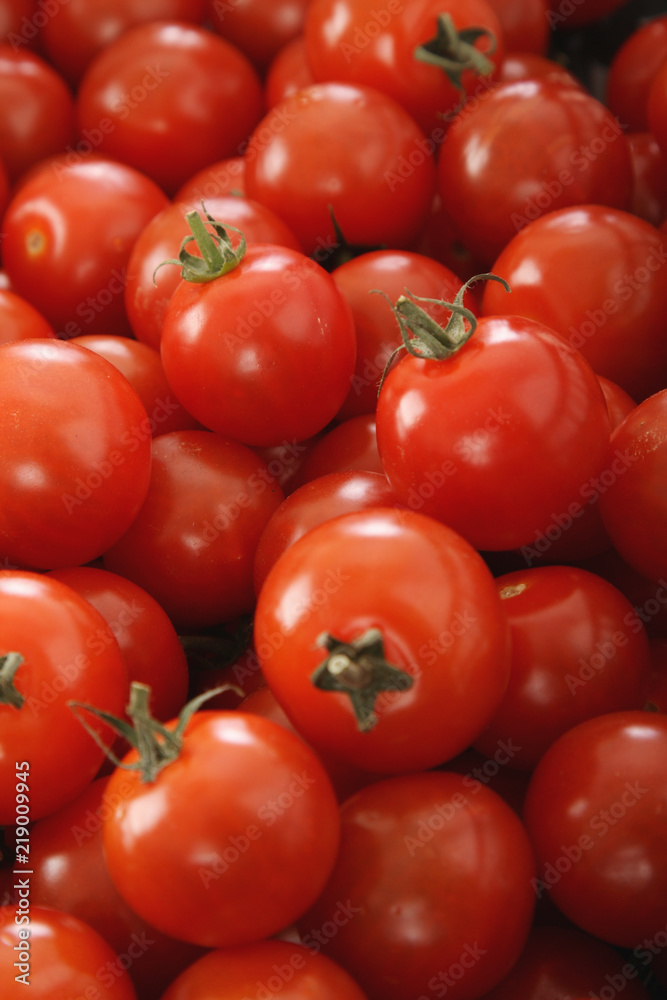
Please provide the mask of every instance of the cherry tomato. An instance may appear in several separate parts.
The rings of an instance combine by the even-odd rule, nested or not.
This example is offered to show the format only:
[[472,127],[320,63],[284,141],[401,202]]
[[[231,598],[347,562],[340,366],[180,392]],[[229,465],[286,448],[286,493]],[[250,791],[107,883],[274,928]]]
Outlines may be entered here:
[[207,0],[208,11],[213,30],[242,51],[258,69],[264,70],[278,51],[302,30],[306,12],[311,0],[231,0]]
[[537,890],[550,893],[555,904],[579,927],[612,944],[632,947],[667,927],[667,877],[662,846],[667,832],[667,715],[638,711],[610,713],[584,722],[564,734],[548,750],[533,773],[524,808],[525,821],[538,858]]
[[77,94],[78,125],[82,135],[94,134],[96,149],[145,173],[172,195],[194,172],[219,159],[236,154],[263,111],[260,79],[246,57],[234,46],[205,29],[179,22],[160,21],[134,26],[101,51],[87,69]]
[[550,39],[549,25],[547,19],[549,4],[548,0],[486,0],[499,18],[506,51],[542,55],[546,53]]
[[[297,235],[306,253],[324,258],[340,244],[331,219],[331,209],[346,240],[351,244],[405,247],[416,237],[428,215],[435,186],[433,146],[410,116],[395,101],[373,88],[339,83],[321,83],[301,90],[277,104],[256,127],[246,149],[246,189],[249,196],[267,205],[280,215]],[[364,156],[357,155],[363,145]]]
[[607,79],[605,103],[631,133],[648,131],[647,102],[651,85],[658,71],[667,58],[667,16],[658,16],[638,26],[616,51],[610,65]]
[[[167,934],[208,947],[228,947],[272,936],[299,917],[317,899],[333,866],[338,848],[340,825],[337,802],[329,780],[317,757],[299,738],[264,718],[238,712],[197,712],[186,725],[179,756],[165,765],[153,781],[143,781],[139,772],[116,769],[108,785],[109,797],[129,781],[132,788],[124,793],[103,825],[103,843],[110,873],[122,897],[143,918]],[[137,758],[134,750],[124,760],[128,763]],[[164,837],[165,825],[172,835]]]
[[611,431],[615,430],[618,425],[624,420],[626,416],[634,410],[637,404],[620,386],[608,379],[598,375],[598,379],[604,395],[610,419],[610,427]]
[[[104,751],[84,732],[67,703],[72,699],[93,700],[107,711],[117,713],[123,708],[128,696],[128,675],[121,652],[103,617],[85,599],[60,581],[28,572],[0,570],[0,617],[2,636],[2,676],[0,759],[0,822],[22,824],[49,814],[78,795],[93,779],[104,757]],[[98,723],[96,729],[103,744],[109,745],[112,735],[108,728]],[[24,847],[16,853],[29,856],[29,848]]]
[[491,575],[475,551],[451,529],[410,511],[377,508],[343,515],[311,529],[280,556],[267,576],[259,595],[255,619],[255,645],[266,680],[293,725],[314,748],[327,750],[361,769],[387,774],[422,769],[444,762],[468,747],[497,709],[508,680],[507,625]]
[[31,46],[39,34],[39,29],[34,23],[34,16],[36,12],[36,0],[0,0],[0,39],[16,47],[23,45]]
[[558,84],[580,88],[582,83],[566,69],[561,63],[532,52],[518,51],[510,51],[505,57],[499,71],[499,81],[506,83],[539,78],[544,78]]
[[284,99],[290,97],[298,91],[313,84],[315,80],[308,64],[305,39],[302,35],[298,35],[282,47],[276,54],[267,71],[265,82],[265,102],[268,110]]
[[175,431],[155,438],[152,444],[153,464],[148,494],[142,507],[129,529],[104,555],[104,567],[133,581],[154,597],[178,626],[199,627],[225,622],[253,608],[255,601],[252,577],[253,560],[258,539],[271,513],[284,497],[263,461],[247,447],[206,431]]
[[508,972],[521,953],[530,928],[535,899],[530,883],[534,870],[532,850],[518,816],[496,794],[478,782],[471,787],[462,776],[444,771],[391,778],[364,787],[341,807],[341,848],[329,882],[313,908],[298,923],[304,945],[320,948],[352,974],[371,1000],[404,1000],[408,997],[447,995],[462,1000],[481,996]]
[[0,553],[4,558],[27,567],[45,569],[85,563],[99,556],[129,528],[146,497],[150,475],[150,425],[138,395],[117,369],[93,352],[60,340],[26,340],[0,346],[0,394],[5,402],[0,419],[4,458],[0,473]]
[[667,60],[665,60],[658,71],[651,85],[647,102],[647,114],[648,128],[655,138],[663,154],[667,155]]
[[650,132],[628,134],[632,158],[634,181],[633,195],[631,203],[631,209],[633,213],[656,227],[660,226],[667,217],[667,155],[660,147]]
[[8,289],[2,288],[0,292],[0,343],[8,343],[19,340],[39,338],[55,338],[56,334],[48,321],[25,299]]
[[244,181],[245,167],[245,158],[241,155],[224,158],[216,163],[210,164],[198,171],[186,181],[174,196],[174,202],[189,202],[200,204],[202,200],[230,195],[245,196],[245,185]]
[[298,480],[299,486],[336,472],[351,471],[373,472],[384,475],[377,446],[375,414],[363,414],[343,421],[324,433],[305,456],[299,472]]
[[3,220],[3,260],[14,291],[23,296],[40,311],[62,338],[89,333],[131,334],[124,308],[123,295],[127,264],[133,243],[150,219],[168,203],[166,197],[151,180],[124,164],[98,159],[41,171],[23,186],[11,201]]

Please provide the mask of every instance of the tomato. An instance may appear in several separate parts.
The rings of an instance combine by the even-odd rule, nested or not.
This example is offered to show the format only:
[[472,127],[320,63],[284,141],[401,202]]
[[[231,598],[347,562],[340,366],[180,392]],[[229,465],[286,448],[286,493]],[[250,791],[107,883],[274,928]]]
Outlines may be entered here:
[[650,132],[628,134],[632,158],[634,178],[634,185],[631,209],[634,214],[657,227],[667,218],[667,155],[660,147]]
[[[355,324],[357,347],[357,358],[355,370],[347,397],[338,414],[340,420],[375,411],[380,380],[391,354],[402,343],[399,328],[391,306],[408,288],[411,294],[451,302],[461,286],[461,280],[448,267],[423,255],[407,251],[381,250],[360,255],[334,269],[332,276],[351,307]],[[443,305],[427,303],[426,308],[432,317],[443,324],[450,317],[450,311]],[[467,294],[465,302],[466,306],[476,312],[472,294]],[[385,295],[372,294],[379,291]]]
[[385,774],[430,768],[449,759],[470,745],[497,709],[508,680],[507,626],[491,575],[477,553],[453,530],[412,511],[377,508],[343,515],[311,529],[282,554],[269,573],[259,594],[255,620],[255,646],[268,684],[293,725],[313,747],[329,751],[361,769]]
[[334,472],[353,471],[371,472],[384,474],[377,447],[375,414],[364,414],[347,419],[326,431],[305,456],[299,472],[298,483],[302,485]]
[[495,579],[510,625],[512,654],[509,686],[496,716],[475,741],[476,748],[491,757],[501,740],[512,740],[519,745],[508,766],[530,771],[559,736],[584,720],[614,711],[643,708],[650,681],[651,662],[647,635],[630,602],[607,581],[581,569],[553,566],[514,572]]
[[620,386],[608,379],[598,375],[598,379],[604,395],[610,419],[610,427],[611,431],[615,430],[618,425],[624,420],[626,416],[634,410],[637,404]]
[[306,12],[311,0],[231,0],[207,0],[208,11],[213,30],[244,52],[257,68],[263,71],[278,51],[302,30]]
[[605,103],[631,133],[648,131],[647,104],[650,87],[659,69],[667,58],[667,16],[658,16],[638,26],[624,41],[616,51],[610,65],[607,79]]
[[[101,824],[117,803],[107,792],[108,778],[94,780],[74,801],[30,827],[30,859],[33,872],[30,882],[31,905],[61,910],[85,922],[105,940],[116,954],[103,971],[112,973],[109,983],[127,969],[141,1000],[159,1000],[172,979],[202,954],[201,949],[162,934],[144,921],[125,904],[111,881],[102,850]],[[129,785],[120,789],[121,796],[129,789]]]
[[[416,237],[428,215],[435,185],[433,146],[410,116],[394,100],[373,88],[339,83],[321,83],[303,89],[275,105],[255,128],[246,150],[246,189],[249,196],[267,205],[280,215],[297,235],[305,251],[323,260],[340,244],[330,215],[331,210],[348,243],[369,246],[380,244],[404,248]],[[363,158],[357,153],[363,147]]]
[[556,904],[577,926],[610,943],[630,947],[667,927],[667,878],[663,846],[667,830],[667,716],[638,711],[602,715],[574,727],[553,744],[536,767],[527,793],[524,818],[539,861],[536,888],[542,893],[548,891]]
[[96,149],[142,171],[172,195],[194,172],[215,161],[242,151],[238,148],[256,124],[262,112],[262,93],[259,78],[243,53],[206,29],[179,22],[161,21],[134,26],[101,51],[87,69],[77,94],[77,115],[81,135],[94,135]]
[[532,221],[557,209],[592,202],[621,209],[628,208],[632,191],[632,171],[629,147],[621,126],[601,103],[583,90],[542,78],[501,84],[484,93],[475,104],[469,104],[452,123],[443,144],[438,165],[438,185],[444,208],[452,219],[462,242],[488,264],[492,263],[515,234]]
[[300,90],[313,84],[315,80],[308,64],[305,38],[300,34],[283,46],[276,54],[267,71],[265,82],[265,101],[267,108],[271,108],[284,99],[291,96]]
[[[3,996],[8,1000],[16,1000],[26,994],[25,987],[30,987],[30,997],[34,1000],[53,1000],[55,983],[60,996],[100,995],[100,984],[105,985],[105,1000],[138,1000],[127,971],[116,964],[116,957],[107,943],[85,923],[71,916],[52,909],[30,906],[27,914],[20,915],[14,906],[2,906],[0,910],[0,972],[3,982]],[[108,969],[108,962],[114,970],[112,974]],[[22,918],[23,927],[16,922]]]
[[275,445],[290,439],[304,440],[322,429],[336,414],[348,390],[355,354],[354,328],[349,307],[330,276],[318,264],[286,246],[250,244],[240,263],[227,273],[207,282],[182,281],[169,301],[162,328],[161,355],[169,384],[188,410],[208,428],[249,445]]
[[163,609],[149,594],[127,579],[99,568],[78,567],[51,571],[48,575],[66,584],[87,600],[103,616],[123,655],[129,679],[151,685],[151,711],[156,718],[166,721],[176,716],[186,702],[188,683],[188,672],[185,653],[174,628]]
[[0,473],[0,553],[4,558],[31,568],[49,569],[88,562],[102,554],[131,525],[147,494],[150,474],[150,429],[145,411],[137,395],[124,377],[107,361],[84,348],[56,340],[27,340],[0,346],[0,394],[5,402],[0,419],[4,459]]
[[[123,898],[143,918],[167,934],[208,947],[228,947],[272,936],[299,917],[317,898],[331,870],[338,848],[340,824],[336,799],[329,780],[317,757],[300,739],[274,723],[255,715],[238,712],[197,712],[186,725],[179,755],[165,765],[153,781],[143,780],[138,771],[115,770],[107,789],[111,797],[121,784],[131,783],[103,825],[103,843],[110,874]],[[137,758],[134,750],[124,760],[128,763]]]
[[225,1000],[244,1000],[256,990],[282,991],[287,1000],[310,1000],[315,996],[320,1000],[366,1000],[365,995],[352,979],[339,965],[322,955],[288,941],[270,940],[233,949],[218,950],[210,953],[181,974],[164,995],[163,1000],[207,1000],[211,995],[211,990],[224,990]]
[[174,202],[195,202],[200,205],[202,200],[230,195],[245,196],[244,188],[245,158],[241,155],[225,158],[215,163],[210,164],[198,171],[186,181],[174,196]]
[[104,568],[128,578],[148,592],[178,625],[196,628],[230,620],[255,606],[252,573],[255,548],[266,521],[284,497],[263,461],[246,447],[206,431],[192,430],[161,435],[152,442],[153,465],[147,498],[129,529],[104,555]]
[[59,74],[40,57],[28,51],[22,51],[2,43],[0,50],[0,152],[11,181],[15,180],[33,164],[53,153],[63,150],[74,138],[74,102],[68,87]]
[[486,0],[499,18],[505,48],[507,52],[515,53],[545,55],[550,41],[550,33],[547,18],[549,7],[549,0]]
[[647,101],[647,112],[648,128],[655,138],[663,154],[667,155],[667,59],[661,66],[652,82]]
[[23,186],[11,201],[3,220],[3,260],[14,291],[23,296],[40,311],[62,338],[89,333],[130,334],[123,303],[125,271],[133,243],[150,219],[168,203],[166,197],[152,181],[130,167],[107,160],[80,160],[69,166],[58,165],[56,170],[42,170]]
[[551,10],[547,12],[547,18],[549,25],[552,29],[557,28],[573,29],[593,23],[601,19],[622,5],[626,0],[551,0]]
[[0,343],[9,343],[17,340],[55,338],[55,332],[47,320],[25,299],[8,289],[2,288],[0,292]]
[[324,435],[321,432],[302,442],[292,441],[285,441],[278,445],[252,448],[266,463],[270,473],[277,481],[286,496],[292,492],[298,487],[301,466],[314,446]]
[[529,931],[535,901],[530,882],[535,867],[531,848],[519,819],[501,798],[480,783],[449,772],[435,772],[386,779],[363,788],[341,807],[342,835],[338,859],[325,890],[309,913],[298,922],[303,944],[322,948],[325,954],[342,964],[358,981],[370,1000],[404,1000],[408,997],[447,995],[460,1000],[480,997],[507,973],[519,956]]
[[611,449],[626,456],[626,468],[610,484],[600,502],[603,520],[615,547],[627,562],[643,575],[662,584],[667,573],[667,469],[665,463],[665,455],[667,448],[667,388],[644,401],[627,417],[612,435]]
[[[165,260],[176,257],[184,237],[192,235],[184,215],[191,209],[201,210],[201,200],[192,195],[188,199],[168,206],[151,220],[136,240],[128,264],[127,280],[125,288],[125,305],[135,337],[159,351],[162,326],[168,303],[181,278],[178,268],[166,267],[156,270]],[[269,209],[252,200],[230,195],[209,197],[205,202],[207,212],[222,224],[241,229],[248,243],[272,243],[300,250],[298,240],[281,219]],[[228,235],[233,245],[238,246],[240,235],[229,228]]]
[[[435,145],[442,141],[448,118],[483,79],[483,85],[488,86],[503,58],[504,46],[501,23],[492,6],[484,0],[414,0],[409,4],[391,2],[380,8],[371,0],[313,0],[306,16],[305,35],[308,63],[317,81],[335,80],[377,88],[399,102],[418,123]],[[426,46],[440,61],[416,55],[416,50]],[[444,33],[443,15],[447,17],[449,32]],[[466,31],[474,32],[479,36],[465,37]]]
[[578,352],[565,350],[561,340],[549,328],[518,316],[483,317],[471,337],[451,357],[440,359],[406,356],[387,374],[376,408],[378,445],[385,472],[401,503],[445,522],[480,550],[504,550],[526,545],[542,535],[554,516],[568,510],[584,484],[602,471],[608,458],[609,420],[601,389],[588,364]]
[[[627,213],[597,205],[588,205],[550,212],[517,234],[494,263],[494,270],[508,282],[512,290],[511,310],[546,324],[584,355],[597,374],[611,379],[638,401],[665,387],[667,368],[667,341],[664,336],[663,318],[667,310],[667,285],[661,272],[667,259],[663,235],[649,224]],[[488,283],[483,294],[482,314],[490,315],[507,310],[509,302],[503,291]]]
[[564,67],[561,63],[536,53],[520,51],[519,52],[511,51],[504,59],[499,72],[499,81],[505,83],[538,78],[543,78],[559,84],[581,88],[581,82]]
[[46,20],[40,35],[45,50],[50,60],[75,88],[94,57],[126,30],[141,22],[161,20],[200,23],[204,16],[205,0],[68,0],[64,4],[62,0]]
[[[4,825],[39,819],[77,796],[93,779],[105,755],[84,731],[67,704],[72,699],[91,699],[107,711],[120,712],[128,696],[128,676],[121,652],[103,617],[83,598],[60,581],[28,572],[5,570],[0,571],[0,618],[2,637],[2,694],[0,708],[0,821]],[[97,730],[103,744],[109,745],[112,733],[98,723]],[[16,854],[30,854],[25,847]]]
[[150,424],[152,436],[177,430],[202,428],[197,421],[189,415],[172,393],[163,370],[159,353],[146,345],[125,337],[99,334],[72,338],[70,342],[90,350],[109,361],[126,377],[137,393],[146,411]]
[[7,42],[18,48],[22,45],[30,45],[38,35],[38,29],[33,22],[36,11],[36,0],[0,0],[0,41]]
[[333,473],[312,479],[289,496],[271,516],[261,535],[256,552],[254,566],[255,589],[257,594],[270,569],[282,553],[310,529],[339,515],[371,507],[395,505],[397,501],[385,476],[380,473],[351,470]]

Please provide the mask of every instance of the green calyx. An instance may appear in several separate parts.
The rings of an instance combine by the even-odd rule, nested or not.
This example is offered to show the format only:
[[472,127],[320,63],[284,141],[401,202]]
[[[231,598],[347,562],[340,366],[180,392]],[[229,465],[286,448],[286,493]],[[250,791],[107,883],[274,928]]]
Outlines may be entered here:
[[[466,97],[462,76],[464,72],[470,71],[477,76],[488,76],[494,69],[494,63],[486,57],[495,52],[497,45],[496,37],[489,29],[481,27],[470,27],[457,31],[450,14],[442,12],[437,18],[437,31],[434,37],[416,48],[414,54],[416,59],[440,68],[446,75],[461,97],[460,102],[456,108],[441,116],[450,119],[461,109]],[[481,37],[488,39],[487,53],[483,53],[474,44]]]
[[18,669],[24,662],[23,656],[17,652],[12,652],[0,656],[0,704],[6,704],[16,709],[20,710],[25,701],[24,697],[15,686],[14,679],[16,673]]
[[[185,217],[192,234],[183,238],[178,257],[163,261],[153,272],[153,283],[158,269],[169,264],[181,267],[181,277],[185,280],[196,283],[208,282],[229,272],[240,264],[246,252],[246,240],[241,231],[230,225],[225,227],[210,216],[202,201],[202,209],[206,219],[196,210],[189,211]],[[231,230],[239,234],[241,238],[237,249],[232,246],[227,230]],[[186,247],[194,241],[202,256],[188,252]],[[213,232],[208,231],[207,224],[212,228]]]
[[377,699],[384,692],[398,692],[407,690],[413,685],[413,678],[406,672],[391,664],[385,659],[382,633],[377,628],[371,628],[355,639],[348,643],[334,637],[327,632],[319,636],[317,645],[326,649],[328,654],[311,676],[312,683],[322,691],[345,693],[350,698],[359,731],[366,732],[373,728],[379,719],[375,711]]

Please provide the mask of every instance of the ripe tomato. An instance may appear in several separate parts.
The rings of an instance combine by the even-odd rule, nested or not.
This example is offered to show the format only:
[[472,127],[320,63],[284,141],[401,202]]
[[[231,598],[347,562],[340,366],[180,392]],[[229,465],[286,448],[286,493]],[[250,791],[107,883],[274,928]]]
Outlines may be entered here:
[[282,100],[291,96],[299,90],[316,83],[307,61],[306,45],[304,35],[299,35],[281,48],[275,56],[267,71],[265,82],[265,102],[267,109],[272,108]]
[[508,678],[507,625],[491,575],[477,553],[454,531],[424,516],[407,511],[377,508],[338,517],[310,530],[281,555],[269,573],[259,594],[255,620],[255,645],[267,683],[295,727],[314,748],[327,750],[361,769],[386,774],[434,767],[466,749],[499,706]]
[[647,112],[648,128],[655,138],[662,152],[667,156],[667,60],[665,60],[652,82],[647,101]]
[[616,51],[610,65],[607,80],[605,103],[631,133],[648,131],[647,102],[651,85],[658,71],[667,58],[667,16],[657,16],[637,27]]
[[128,529],[146,498],[150,475],[150,425],[139,397],[123,375],[103,358],[79,346],[57,340],[26,340],[0,346],[0,393],[5,403],[0,418],[4,460],[0,469],[0,555],[12,563],[43,569],[82,564],[98,557]]
[[179,22],[159,21],[133,26],[100,52],[88,67],[77,93],[77,114],[80,133],[95,136],[91,140],[102,153],[141,170],[171,195],[197,170],[224,157],[236,154],[262,113],[262,92],[259,77],[245,56],[237,48],[204,28]]
[[[107,789],[111,797],[121,785],[130,784],[103,825],[103,841],[109,872],[124,900],[143,918],[167,934],[208,947],[229,947],[273,936],[300,916],[318,897],[331,870],[338,850],[340,825],[337,802],[330,781],[315,754],[298,737],[266,719],[245,713],[204,711],[191,717],[184,731],[180,752],[150,781],[143,780],[139,772],[115,769]],[[124,759],[127,764],[138,758],[134,750]]]
[[[23,571],[5,570],[0,571],[0,620],[2,673],[3,677],[0,711],[0,823],[5,825],[39,819],[76,797],[93,779],[104,757],[103,750],[83,731],[67,704],[70,699],[90,699],[109,712],[119,713],[128,697],[128,676],[122,654],[105,620],[84,598],[58,580]],[[112,733],[99,723],[96,728],[103,743],[109,745]],[[29,856],[29,847],[16,852]],[[19,660],[12,677],[12,666]]]
[[628,134],[633,166],[634,181],[631,212],[658,228],[667,217],[667,152],[663,152],[651,132]]
[[225,158],[215,163],[210,164],[198,171],[183,184],[174,197],[174,202],[192,202],[200,205],[202,200],[230,195],[245,196],[245,185],[244,181],[245,167],[245,158],[241,155]]
[[[530,222],[545,214],[567,206],[592,203],[623,209],[629,207],[633,181],[629,147],[621,126],[604,106],[584,90],[542,78],[501,84],[486,92],[475,105],[467,106],[449,127],[438,162],[438,186],[444,207],[453,221],[462,242],[487,264],[492,264],[513,236]],[[496,265],[493,270],[504,275]]]
[[[25,996],[28,985],[31,1000],[53,1000],[55,983],[61,997],[100,996],[100,984],[105,986],[105,1000],[138,1000],[128,973],[116,964],[116,957],[111,947],[91,928],[80,920],[56,910],[30,906],[28,912],[17,912],[16,906],[2,906],[0,910],[0,973],[3,983],[3,999],[16,1000]],[[109,964],[115,970],[112,974],[108,969]]]
[[239,264],[222,276],[203,282],[182,281],[169,301],[162,328],[161,355],[169,384],[187,409],[209,429],[249,445],[274,445],[290,439],[303,440],[323,429],[335,415],[347,393],[355,359],[354,327],[349,307],[330,276],[318,264],[297,251],[276,245],[250,244]]
[[212,29],[242,51],[259,70],[265,70],[272,58],[284,45],[301,32],[306,12],[311,0],[231,0],[206,0]]
[[8,343],[19,340],[39,338],[55,338],[56,334],[48,321],[25,299],[8,289],[2,288],[0,292],[0,343]]
[[246,194],[273,209],[294,231],[306,252],[322,260],[340,245],[331,217],[331,209],[348,243],[369,246],[383,244],[392,247],[406,247],[419,233],[429,213],[435,186],[433,146],[412,118],[394,100],[371,87],[337,83],[321,83],[301,90],[277,104],[256,127],[246,149]]
[[554,902],[577,926],[612,944],[633,947],[643,939],[650,939],[667,925],[667,877],[663,847],[667,833],[667,715],[637,711],[602,715],[574,727],[553,744],[536,767],[527,793],[524,818],[538,858],[537,892],[549,892]]
[[304,945],[321,948],[356,978],[370,1000],[404,1000],[409,997],[448,995],[457,1000],[481,997],[508,972],[524,948],[535,904],[530,881],[535,871],[532,849],[519,819],[501,798],[480,783],[446,771],[388,778],[363,788],[341,807],[342,835],[338,859],[323,894],[298,924]]
[[581,88],[582,83],[559,62],[531,52],[511,51],[504,59],[499,71],[499,81],[506,83],[539,78],[543,78],[559,84]]
[[384,475],[377,446],[375,414],[367,413],[345,420],[329,429],[312,446],[302,462],[298,477],[298,484],[302,485],[334,472],[351,471],[373,472]]
[[168,203],[166,197],[152,181],[130,167],[107,160],[95,159],[42,170],[24,184],[11,201],[3,220],[4,241],[2,247],[3,261],[14,291],[23,296],[40,311],[62,337],[101,332],[127,335],[131,333],[125,314],[123,299],[127,263],[133,243],[150,219]]
[[[507,52],[515,53],[545,55],[551,38],[547,18],[549,4],[548,0],[486,0],[499,18],[505,48]],[[501,66],[501,76],[503,71]]]

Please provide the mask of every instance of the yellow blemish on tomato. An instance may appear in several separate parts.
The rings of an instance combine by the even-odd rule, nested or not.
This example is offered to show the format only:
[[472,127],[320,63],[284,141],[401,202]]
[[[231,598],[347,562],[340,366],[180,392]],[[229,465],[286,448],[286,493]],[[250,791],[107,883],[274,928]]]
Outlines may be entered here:
[[46,250],[47,241],[44,232],[38,229],[33,229],[28,232],[25,239],[25,244],[27,252],[30,257],[36,257],[42,254]]
[[506,586],[499,591],[499,596],[502,600],[511,598],[517,596],[527,589],[527,584],[522,583],[520,584]]

